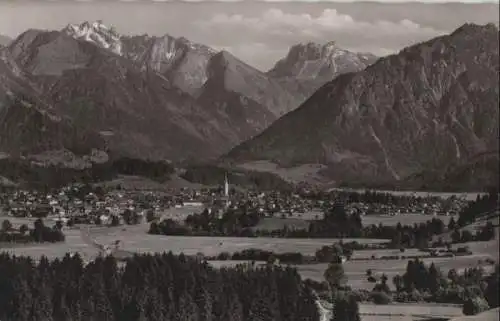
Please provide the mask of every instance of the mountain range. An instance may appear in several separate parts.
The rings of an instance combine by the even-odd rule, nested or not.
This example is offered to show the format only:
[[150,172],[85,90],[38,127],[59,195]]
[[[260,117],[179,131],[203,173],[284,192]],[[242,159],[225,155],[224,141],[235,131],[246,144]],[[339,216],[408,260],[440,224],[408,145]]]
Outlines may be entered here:
[[321,45],[312,43],[297,44],[267,72],[261,71],[243,62],[226,51],[217,51],[205,45],[166,35],[160,37],[144,35],[126,36],[98,21],[68,26],[59,31],[27,30],[0,50],[0,159],[19,159],[60,166],[89,166],[95,162],[120,157],[154,160],[168,160],[179,164],[206,161],[235,166],[263,160],[287,168],[313,164],[322,166],[321,175],[338,184],[427,186],[447,184],[467,188],[480,188],[492,184],[498,175],[498,28],[492,24],[481,26],[467,23],[450,34],[405,48],[396,54],[380,58],[367,53],[348,52],[332,42]]
[[[482,26],[466,24],[450,34],[405,48],[397,54],[384,57],[362,71],[342,75],[327,83],[318,90],[298,108],[276,121],[262,133],[238,146],[225,156],[225,160],[233,163],[242,163],[259,160],[270,160],[284,167],[292,167],[305,164],[320,164],[328,166],[322,172],[339,183],[358,183],[364,186],[383,182],[395,184],[424,177],[434,180],[454,177],[454,185],[461,179],[468,185],[495,184],[498,177],[498,90],[499,61],[498,28],[492,24]],[[478,175],[486,163],[490,172]],[[457,170],[469,177],[457,177]]]
[[[262,72],[252,67],[225,51],[217,51],[207,46],[167,35],[159,37],[145,35],[131,36],[120,35],[115,29],[98,22],[69,25],[61,31],[27,30],[1,50],[3,66],[0,70],[2,79],[3,112],[0,151],[11,156],[36,155],[55,150],[65,150],[77,155],[90,150],[79,145],[83,142],[112,155],[175,161],[196,160],[217,157],[239,143],[256,135],[279,117],[295,108],[326,81],[344,72],[362,69],[375,60],[373,56],[361,62],[362,57],[339,48],[330,48],[328,57],[311,57],[323,65],[321,78],[315,79],[299,79],[300,77]],[[30,131],[39,131],[43,129],[45,145],[19,144]],[[68,128],[87,139],[69,141],[60,127]],[[35,115],[46,120],[43,127],[34,126],[38,120],[30,120]],[[296,62],[288,62],[294,66],[309,60],[300,54]],[[28,124],[24,128],[14,124],[16,119],[22,119]],[[33,133],[34,141],[42,135]],[[10,121],[11,114],[18,115]]]

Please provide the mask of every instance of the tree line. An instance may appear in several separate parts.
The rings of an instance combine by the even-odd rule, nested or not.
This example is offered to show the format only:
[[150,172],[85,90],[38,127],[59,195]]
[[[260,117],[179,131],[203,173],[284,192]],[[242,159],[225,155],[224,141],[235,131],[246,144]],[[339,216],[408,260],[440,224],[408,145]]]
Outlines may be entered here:
[[231,184],[261,191],[268,190],[293,191],[293,185],[287,182],[277,175],[272,173],[247,170],[239,170],[229,169],[213,165],[204,164],[202,165],[189,165],[181,176],[181,177],[191,182],[206,185],[219,185],[223,184],[226,174]]
[[[499,307],[499,264],[495,265],[494,273],[488,273],[481,267],[475,267],[467,269],[461,274],[452,268],[446,275],[433,263],[427,265],[422,261],[418,259],[408,261],[404,275],[395,275],[392,280],[395,290],[394,292],[389,285],[389,278],[384,274],[377,278],[369,268],[366,274],[369,281],[375,283],[371,292],[351,290],[346,284],[347,280],[340,257],[337,256],[324,272],[325,286],[309,281],[311,287],[326,294],[327,300],[336,304],[339,300],[343,301],[340,307],[334,308],[334,313],[341,309],[340,314],[348,314],[347,320],[357,320],[355,302],[363,302],[370,301],[376,304],[389,304],[394,300],[400,302],[429,302],[461,304],[465,315],[474,315],[491,308]],[[346,294],[350,297],[351,305],[346,302]],[[333,316],[332,320],[345,320],[337,319]]]
[[242,265],[232,268],[215,269],[206,263],[181,255],[177,256],[169,253],[150,255],[136,255],[128,260],[124,267],[120,267],[112,256],[98,258],[86,265],[78,254],[50,261],[43,257],[37,264],[31,258],[0,255],[0,319],[10,321],[137,321],[171,320],[177,321],[319,321],[319,314],[316,304],[316,297],[311,288],[304,284],[295,269],[270,266],[256,267]]
[[444,202],[446,201],[436,196],[403,195],[397,195],[393,193],[373,190],[366,190],[362,192],[350,190],[335,190],[331,191],[302,189],[297,192],[303,198],[316,201],[339,202],[347,204],[354,203],[377,204],[401,206],[402,207],[407,207],[425,202]]
[[0,232],[0,242],[11,243],[29,243],[34,242],[38,243],[49,242],[53,243],[58,242],[65,242],[65,236],[62,230],[62,224],[59,222],[52,227],[52,228],[45,225],[42,219],[37,219],[33,224],[33,228],[30,229],[26,224],[21,225],[18,229],[15,229],[8,219],[2,221],[2,224]]
[[396,300],[401,301],[419,301],[426,300],[431,302],[446,303],[454,303],[463,304],[464,314],[470,315],[479,313],[490,308],[495,308],[499,306],[498,288],[499,276],[499,264],[496,265],[493,273],[487,273],[482,267],[475,267],[467,269],[460,275],[455,269],[449,270],[447,274],[443,273],[434,263],[427,265],[421,260],[415,259],[408,262],[405,273],[401,275],[394,276],[393,280],[396,290]]
[[310,222],[309,229],[293,229],[286,226],[282,229],[271,231],[254,229],[264,215],[253,209],[242,206],[237,209],[230,209],[221,216],[214,212],[206,210],[201,213],[189,215],[182,224],[170,219],[151,223],[149,231],[150,234],[169,235],[214,236],[249,237],[329,238],[365,238],[390,240],[393,247],[420,248],[428,247],[431,236],[442,234],[446,229],[446,225],[438,218],[434,218],[424,223],[409,225],[396,224],[396,226],[376,225],[363,226],[361,217],[358,213],[348,214],[343,204],[336,204],[326,212],[323,219]]
[[468,224],[474,223],[478,219],[486,215],[496,211],[497,213],[499,210],[499,190],[491,190],[488,194],[482,195],[478,195],[475,201],[471,202],[459,213],[459,217],[457,223],[458,227],[463,227]]
[[144,160],[126,157],[117,157],[102,163],[94,163],[89,167],[81,169],[66,167],[59,165],[53,165],[39,166],[28,160],[9,158],[0,159],[0,171],[2,175],[14,181],[18,181],[25,182],[29,187],[46,191],[73,183],[92,183],[114,179],[119,175],[132,175],[143,176],[161,182],[168,180],[174,171],[174,166],[165,161]]

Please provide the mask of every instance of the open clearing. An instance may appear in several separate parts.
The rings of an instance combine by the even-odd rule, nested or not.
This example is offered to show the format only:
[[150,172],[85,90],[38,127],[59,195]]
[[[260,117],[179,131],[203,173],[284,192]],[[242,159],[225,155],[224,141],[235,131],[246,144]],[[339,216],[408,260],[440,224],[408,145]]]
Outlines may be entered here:
[[322,177],[319,173],[326,166],[319,164],[306,164],[295,167],[286,168],[280,167],[276,164],[269,161],[263,160],[261,161],[248,162],[237,166],[238,168],[261,172],[269,172],[278,175],[284,180],[294,183],[307,182],[307,183],[324,185],[332,182],[328,179]]
[[362,318],[362,321],[371,321],[394,320],[403,321],[424,320],[432,317],[435,318],[451,318],[463,315],[461,306],[448,305],[426,304],[398,304],[381,305],[367,304],[360,304],[360,314]]
[[[290,252],[300,252],[306,255],[313,255],[315,251],[325,245],[329,245],[340,240],[332,239],[293,239],[259,238],[213,237],[168,236],[152,235],[146,234],[149,224],[142,224],[133,226],[107,227],[91,227],[90,232],[97,242],[104,244],[110,244],[116,240],[122,240],[121,250],[135,252],[158,252],[171,251],[175,253],[184,253],[190,255],[201,253],[212,256],[224,252],[232,253],[250,248],[255,248],[279,253]],[[44,255],[51,257],[62,257],[65,253],[80,251],[89,256],[96,252],[92,247],[85,244],[81,237],[80,231],[76,229],[65,229],[66,243],[22,245],[0,249],[18,255],[26,255],[37,257]],[[13,219],[14,225],[25,223],[32,224],[33,219]],[[386,240],[377,240],[363,239],[362,242],[369,243],[377,243],[386,242]],[[351,239],[344,239],[345,243]]]
[[[339,190],[363,192],[367,189],[334,188],[336,182],[322,175],[321,171],[327,167],[321,164],[308,164],[292,167],[280,167],[279,165],[267,160],[259,160],[255,161],[238,164],[237,167],[243,169],[276,174],[285,180],[294,183],[305,182],[319,185],[325,188],[332,187],[331,190],[335,189]],[[375,190],[375,191],[389,193],[395,195],[410,195],[423,197],[434,196],[444,198],[448,198],[453,195],[470,200],[475,200],[478,195],[485,194],[477,192],[471,193],[458,193],[436,192],[408,191]]]
[[[209,255],[214,255],[224,252],[233,252],[251,248],[256,248],[278,252],[293,252],[298,251],[304,254],[312,255],[321,247],[339,241],[335,239],[293,239],[259,238],[203,237],[186,237],[150,235],[146,234],[149,224],[115,227],[90,227],[91,234],[99,243],[108,244],[119,238],[123,243],[122,249],[127,251],[144,252],[156,252],[171,251],[175,253],[195,254],[200,252]],[[360,311],[363,321],[409,321],[417,320],[422,321],[432,317],[456,318],[462,315],[460,307],[451,306],[400,304],[382,305],[360,304]],[[97,250],[87,244],[82,240],[80,231],[76,229],[65,229],[66,242],[57,244],[22,245],[0,248],[0,252],[4,251],[17,255],[27,255],[36,259],[43,255],[52,258],[61,257],[68,252],[80,252],[85,260],[97,256]],[[354,288],[371,290],[374,284],[367,281],[366,270],[371,268],[375,275],[386,274],[391,280],[394,275],[404,273],[408,259],[400,260],[384,260],[348,261],[344,265],[349,285]],[[459,246],[467,245],[475,254],[470,256],[447,258],[435,258],[423,259],[427,263],[433,262],[444,271],[454,268],[459,270],[478,265],[479,261],[491,257],[498,257],[498,240],[487,242],[477,242],[454,245]],[[352,258],[367,258],[373,255],[379,257],[383,256],[402,255],[408,256],[424,254],[416,249],[409,249],[402,253],[398,250],[375,250],[355,251]],[[323,274],[328,264],[297,265],[298,270],[302,277],[323,281]],[[243,263],[243,261],[211,261],[210,264],[216,267],[230,266]],[[16,225],[25,224],[32,225],[34,219],[8,218]],[[459,318],[452,321],[491,321],[496,320],[490,312],[490,317],[478,319]],[[383,240],[375,240],[357,239],[358,242],[371,243],[385,242]],[[46,220],[47,226],[52,224],[51,220]],[[345,242],[351,241],[344,238]]]
[[497,321],[500,319],[499,315],[500,311],[500,308],[496,308],[484,312],[474,316],[463,316],[451,319],[450,321]]
[[[367,269],[371,269],[374,275],[379,275],[386,274],[392,284],[392,278],[397,274],[402,274],[405,272],[408,260],[402,259],[400,260],[380,260],[358,261],[347,261],[344,265],[344,269],[348,279],[348,283],[352,288],[361,289],[372,290],[375,284],[368,281],[366,275]],[[445,258],[427,258],[422,260],[427,264],[431,264],[433,262],[444,272],[454,269],[461,270],[480,265],[490,269],[493,267],[484,263],[485,258],[491,258],[491,255],[483,253],[469,256],[461,256]],[[308,278],[319,281],[324,281],[323,273],[329,264],[324,263],[319,264],[303,265],[296,266],[303,278]],[[480,259],[483,263],[479,264]],[[375,251],[366,251],[369,252],[377,252]]]
[[[344,263],[344,269],[348,279],[348,285],[355,289],[359,289],[372,290],[375,284],[368,281],[366,274],[367,269],[371,269],[374,275],[381,276],[384,272],[388,277],[392,286],[392,278],[397,274],[403,275],[407,265],[408,259],[401,259],[399,260],[366,260],[358,261],[352,260]],[[495,241],[474,243],[483,243],[481,248],[478,244],[470,248],[477,251],[472,255],[468,256],[444,257],[426,258],[421,260],[428,264],[434,263],[445,273],[451,269],[455,269],[461,271],[466,268],[477,266],[483,266],[486,270],[490,270],[494,267],[484,262],[488,258],[498,257]],[[304,279],[308,278],[313,280],[320,281],[324,280],[323,274],[328,265],[327,263],[299,265],[296,268]],[[397,250],[382,249],[384,250],[370,250],[354,251],[353,258],[369,258],[373,255],[379,257],[383,256],[400,255],[402,254]],[[227,266],[233,266],[238,264],[249,263],[246,261],[212,261],[209,263],[216,267]],[[416,249],[407,249],[403,255],[408,256],[426,254]],[[266,262],[256,262],[256,264],[263,264]]]
[[[359,306],[359,310],[362,321],[417,321],[415,320],[421,321],[428,320],[432,318],[445,319],[459,317],[463,316],[461,305],[442,305],[430,303],[394,303],[386,305],[377,305],[370,303],[361,303]],[[318,305],[323,314],[323,320],[330,320],[332,305],[324,301],[320,301]]]
[[[453,216],[438,216],[419,214],[402,214],[398,215],[366,215],[362,216],[362,223],[365,225],[370,225],[374,224],[376,225],[381,224],[390,226],[390,225],[394,226],[400,223],[403,225],[410,225],[424,223],[435,218],[437,218],[443,221],[443,223],[447,225]],[[455,220],[458,218],[454,216]]]

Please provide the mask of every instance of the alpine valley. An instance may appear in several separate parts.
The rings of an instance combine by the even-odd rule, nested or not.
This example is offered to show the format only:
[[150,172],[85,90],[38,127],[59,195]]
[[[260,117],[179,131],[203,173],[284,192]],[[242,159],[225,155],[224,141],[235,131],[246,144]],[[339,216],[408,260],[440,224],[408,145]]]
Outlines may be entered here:
[[368,53],[356,53],[342,49],[334,41],[324,44],[306,43],[292,46],[288,54],[267,72],[260,71],[228,53],[173,36],[123,35],[99,21],[70,25],[59,31],[27,30],[15,39],[0,43],[0,177],[15,178],[11,170],[20,173],[19,166],[81,169],[121,158],[154,161],[168,161],[180,166],[197,162],[234,166],[256,161],[272,162],[283,167],[294,167],[306,164],[321,164],[321,175],[338,183],[367,183],[380,182],[420,187],[445,182],[465,188],[481,188],[491,184],[491,172],[499,173],[495,160],[498,142],[498,28],[493,25],[465,25],[451,34],[403,49],[400,53],[379,59]]
[[498,27],[492,24],[482,26],[467,23],[450,34],[402,49],[398,54],[382,58],[362,71],[342,75],[324,85],[298,108],[275,122],[261,134],[236,147],[224,159],[237,164],[263,160],[271,161],[283,167],[294,167],[307,164],[321,164],[323,174],[339,184],[369,186],[384,186],[467,189],[478,189],[498,184],[498,138],[499,94]]
[[[85,22],[79,25],[69,25],[61,31],[27,30],[1,51],[2,103],[2,129],[0,141],[1,153],[11,155],[34,155],[56,149],[77,150],[76,142],[67,142],[68,134],[50,128],[64,128],[91,136],[95,149],[103,149],[114,155],[178,161],[192,158],[201,159],[216,157],[243,141],[256,135],[280,116],[300,105],[304,100],[325,82],[344,72],[363,69],[376,58],[370,55],[358,55],[341,49],[332,44],[321,46],[313,44],[292,48],[291,55],[277,65],[279,72],[264,73],[246,64],[225,51],[219,52],[207,46],[193,43],[185,38],[141,36],[123,36],[100,22]],[[24,134],[37,139],[30,131],[44,130],[43,139],[52,143],[35,145],[20,143]],[[305,77],[293,74],[298,67],[313,62],[321,76],[316,81],[314,72]],[[32,125],[32,117],[44,118],[44,127]],[[285,72],[289,63],[294,72]],[[19,126],[21,118],[25,126]]]

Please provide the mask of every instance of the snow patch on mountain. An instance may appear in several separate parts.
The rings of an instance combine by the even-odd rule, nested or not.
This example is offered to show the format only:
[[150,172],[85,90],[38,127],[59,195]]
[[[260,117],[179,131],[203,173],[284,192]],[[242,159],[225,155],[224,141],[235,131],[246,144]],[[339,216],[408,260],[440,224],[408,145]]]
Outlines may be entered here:
[[183,91],[194,95],[203,85],[207,80],[206,68],[209,60],[218,52],[205,45],[194,43],[183,37],[176,38],[167,34],[162,36],[137,35],[131,36],[120,35],[111,27],[105,25],[100,21],[92,23],[84,22],[78,25],[70,24],[62,31],[73,38],[93,43],[102,48],[107,49],[118,55],[134,61],[142,71],[151,70],[161,75]]

